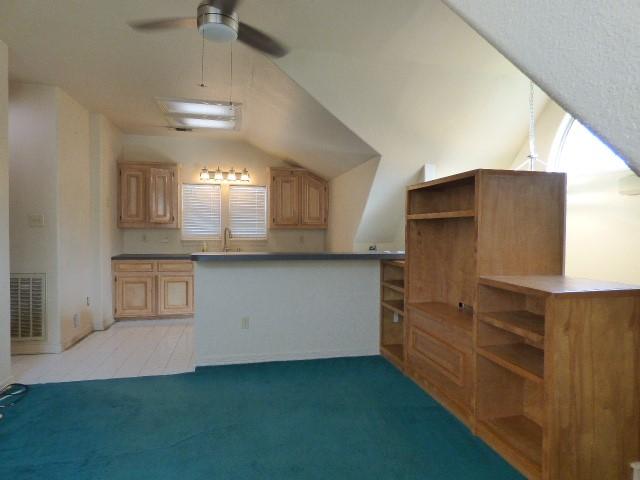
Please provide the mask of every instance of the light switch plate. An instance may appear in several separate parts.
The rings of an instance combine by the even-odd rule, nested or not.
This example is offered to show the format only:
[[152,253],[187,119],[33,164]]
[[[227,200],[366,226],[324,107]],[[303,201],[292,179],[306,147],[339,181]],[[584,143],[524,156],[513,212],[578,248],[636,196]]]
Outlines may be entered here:
[[29,227],[44,227],[45,223],[44,215],[42,214],[32,214],[28,215],[28,223]]

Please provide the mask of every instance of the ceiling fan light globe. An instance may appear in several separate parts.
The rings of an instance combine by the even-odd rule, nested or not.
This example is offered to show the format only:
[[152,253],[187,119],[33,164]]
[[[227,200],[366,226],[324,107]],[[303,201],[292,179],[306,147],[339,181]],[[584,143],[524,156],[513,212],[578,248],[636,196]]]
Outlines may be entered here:
[[227,14],[205,2],[198,7],[198,14],[197,19],[198,31],[208,40],[218,42],[231,42],[237,40],[238,36],[239,20],[236,13]]
[[222,43],[231,42],[237,40],[238,35],[237,31],[227,25],[214,23],[208,23],[202,25],[199,29],[200,32],[207,40]]

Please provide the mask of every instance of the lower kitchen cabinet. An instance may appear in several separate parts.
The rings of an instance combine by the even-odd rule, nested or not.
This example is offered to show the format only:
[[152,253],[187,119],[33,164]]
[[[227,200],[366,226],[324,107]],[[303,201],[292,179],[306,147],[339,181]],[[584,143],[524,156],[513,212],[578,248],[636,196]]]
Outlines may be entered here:
[[112,265],[114,277],[114,315],[115,319],[134,318],[151,318],[194,315],[194,289],[193,266],[192,262],[187,260],[115,260]]
[[158,309],[158,315],[178,315],[193,314],[193,275],[174,275],[160,274],[158,277],[158,301],[157,305]]

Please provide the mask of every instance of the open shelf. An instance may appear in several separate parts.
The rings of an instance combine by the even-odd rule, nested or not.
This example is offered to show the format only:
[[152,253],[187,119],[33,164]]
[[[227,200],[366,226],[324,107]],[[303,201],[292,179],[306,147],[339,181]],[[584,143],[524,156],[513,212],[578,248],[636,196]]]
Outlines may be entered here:
[[523,343],[477,347],[478,354],[491,361],[509,370],[514,373],[534,382],[541,383],[544,381],[544,352],[539,349],[535,348]]
[[478,313],[478,319],[493,326],[509,332],[524,338],[532,345],[542,349],[544,348],[544,333],[545,329],[544,320],[544,316],[525,311],[507,311],[503,312]]
[[416,310],[436,319],[446,322],[451,325],[471,333],[473,330],[473,315],[469,312],[461,310],[457,307],[441,302],[423,302],[419,303],[409,303],[408,307]]
[[470,218],[475,217],[475,210],[455,210],[453,211],[449,211],[428,213],[412,214],[407,215],[407,219],[410,221],[419,220],[431,220],[453,218]]
[[388,357],[392,357],[391,359],[401,363],[404,361],[404,348],[402,344],[395,344],[391,345],[381,345],[381,352],[384,356]]
[[536,423],[523,415],[512,416],[479,421],[480,425],[490,432],[501,443],[512,449],[534,467],[537,474],[541,470],[543,437],[542,428]]
[[400,293],[404,293],[404,280],[400,279],[401,280],[387,280],[382,282],[383,286],[396,291]]
[[381,302],[381,303],[383,307],[398,313],[399,314],[403,316],[404,316],[404,301],[402,300],[385,300]]

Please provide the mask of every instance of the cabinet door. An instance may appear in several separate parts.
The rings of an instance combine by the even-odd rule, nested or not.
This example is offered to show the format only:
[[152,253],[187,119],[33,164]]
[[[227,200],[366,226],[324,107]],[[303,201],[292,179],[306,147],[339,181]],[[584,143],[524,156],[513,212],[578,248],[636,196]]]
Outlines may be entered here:
[[116,288],[115,317],[119,318],[126,317],[146,317],[155,315],[154,288],[154,274],[142,274],[138,275],[116,275]]
[[158,315],[182,315],[193,314],[193,275],[178,275],[160,274],[158,277]]
[[146,219],[146,181],[148,170],[146,167],[135,165],[121,165],[120,168],[119,210],[118,225],[125,227],[139,227],[144,226]]
[[288,173],[282,171],[272,175],[271,192],[271,209],[270,213],[271,225],[277,227],[296,227],[299,223],[299,177],[292,171]]
[[175,168],[169,168],[153,167],[149,169],[149,223],[154,224],[173,225],[177,219],[175,218],[177,201],[177,186],[175,180]]
[[327,211],[328,191],[327,182],[308,173],[305,173],[300,176],[301,182],[301,225],[306,226],[313,226],[319,228],[327,228]]

